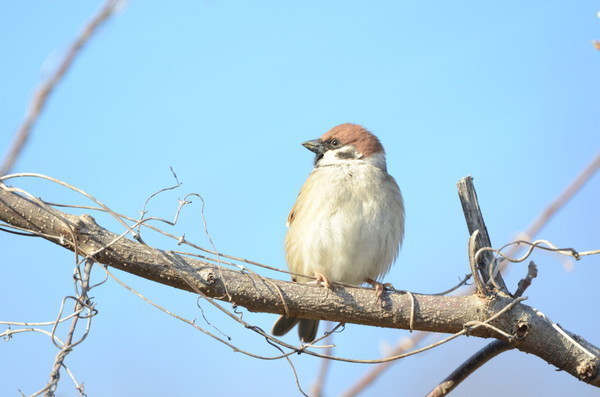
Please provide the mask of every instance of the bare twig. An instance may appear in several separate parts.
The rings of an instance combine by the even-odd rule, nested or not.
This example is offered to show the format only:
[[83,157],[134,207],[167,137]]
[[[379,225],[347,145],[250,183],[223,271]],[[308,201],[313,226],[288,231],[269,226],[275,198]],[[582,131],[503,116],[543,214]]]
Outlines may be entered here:
[[282,358],[284,356],[268,357],[252,354],[232,344],[228,341],[209,332],[197,325],[195,321],[190,320],[180,316],[170,311],[146,297],[139,292],[128,285],[114,275],[113,273],[106,269],[108,275],[119,284],[149,304],[169,315],[189,325],[222,343],[233,349],[234,351],[239,352],[254,358],[269,360]]
[[[311,397],[318,397],[322,396],[323,389],[329,370],[331,364],[331,360],[325,359],[321,359],[320,366],[317,378],[313,385],[311,389]],[[333,329],[331,323],[327,323],[328,331],[326,332],[327,336],[324,341],[327,346],[324,353],[327,355],[332,355],[333,348],[332,344],[333,340]]]
[[99,27],[107,21],[117,8],[120,2],[119,0],[107,0],[99,11],[84,27],[80,34],[70,46],[63,60],[52,76],[38,87],[31,102],[25,119],[15,134],[13,141],[0,171],[0,176],[7,174],[13,166],[24,147],[31,133],[32,129],[44,108],[48,98],[55,86],[59,83],[70,68],[82,49],[94,34],[98,31]]
[[[349,389],[342,393],[342,397],[352,397],[357,395],[374,382],[388,367],[392,365],[396,361],[388,361],[383,363],[382,363],[375,366],[369,370]],[[403,337],[400,341],[387,356],[388,357],[400,355],[413,348],[431,334],[427,332],[417,332],[408,337]]]
[[518,284],[518,288],[514,294],[515,297],[519,297],[522,296],[526,289],[531,285],[531,281],[537,276],[537,267],[533,261],[530,261],[530,263],[528,266],[528,271],[526,277],[520,280]]
[[[458,191],[469,233],[471,236],[477,230],[479,230],[479,235],[475,242],[475,252],[482,248],[488,247],[492,247],[491,241],[482,215],[473,183],[473,179],[470,175],[461,179],[458,183]],[[505,293],[509,293],[500,273],[495,271],[495,261],[491,253],[485,253],[481,255],[480,259],[477,263],[477,267],[483,278],[484,283],[492,283],[499,290]]]
[[451,288],[445,291],[438,293],[432,294],[434,295],[438,295],[443,296],[448,294],[467,284],[468,280],[472,277],[472,273],[466,275],[465,276],[458,284]]
[[438,397],[446,395],[457,386],[472,373],[483,365],[488,361],[498,355],[506,351],[511,349],[509,343],[499,340],[497,340],[492,342],[472,356],[456,369],[427,395],[427,397]]
[[570,200],[600,168],[600,152],[575,178],[556,199],[552,201],[530,225],[526,229],[524,233],[529,239],[533,238],[552,217],[552,216]]
[[74,382],[76,390],[79,392],[80,397],[86,397],[84,385],[85,384],[81,383],[77,382],[77,381],[73,374],[67,366],[63,363],[63,367],[73,382]]
[[490,293],[485,285],[485,282],[481,278],[479,269],[477,265],[476,251],[477,243],[477,239],[481,230],[477,229],[470,235],[468,247],[469,257],[469,262],[473,278],[474,278],[476,287],[476,292],[489,297]]
[[[507,261],[514,263],[524,262],[532,253],[535,248],[553,252],[572,257],[576,260],[580,260],[582,256],[595,255],[600,253],[600,250],[579,251],[573,248],[562,248],[558,247],[546,240],[537,240],[533,242],[525,240],[518,240],[507,244],[499,249],[491,248],[483,248],[479,251],[490,251],[495,253]],[[529,246],[528,250],[521,257],[515,258],[508,254],[505,254],[501,251],[508,246],[518,246],[522,244]],[[510,250],[510,252],[516,252],[516,250]]]
[[[148,204],[150,200],[159,194],[166,191],[175,189],[181,186],[182,184],[178,179],[176,174],[172,167],[169,168],[176,182],[176,184],[167,188],[163,188],[157,191],[152,194],[147,198],[141,211],[140,212],[140,221],[144,218],[147,213],[146,209]],[[174,223],[176,223],[180,208],[187,202],[182,201],[177,211]],[[137,231],[140,236],[140,231],[141,223]]]
[[36,332],[41,333],[48,336],[54,340],[52,342],[62,344],[62,340],[55,335],[53,333],[43,329],[33,328],[24,328],[12,330],[9,325],[7,330],[1,333],[0,332],[0,336],[6,341],[11,339],[13,335],[26,332]]
[[[60,347],[61,348],[55,359],[49,382],[45,387],[31,396],[37,396],[43,394],[47,396],[53,396],[60,378],[60,370],[64,365],[64,361],[67,355],[72,351],[73,347],[82,342],[87,336],[89,332],[93,309],[93,305],[87,295],[90,289],[90,277],[93,261],[86,260],[84,270],[81,274],[81,291],[79,295],[75,300],[75,304],[74,313],[81,313],[85,308],[91,313],[87,317],[83,317],[79,315],[74,316],[72,320],[70,329],[64,342]],[[77,325],[80,318],[88,318],[86,330],[78,341],[74,341],[74,336]],[[53,330],[53,335],[56,328],[56,325]],[[80,386],[76,383],[78,388]]]

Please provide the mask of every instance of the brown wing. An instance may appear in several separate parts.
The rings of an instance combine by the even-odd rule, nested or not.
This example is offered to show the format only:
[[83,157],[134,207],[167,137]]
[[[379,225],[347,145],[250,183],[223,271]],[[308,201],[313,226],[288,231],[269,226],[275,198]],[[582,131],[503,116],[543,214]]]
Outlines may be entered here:
[[[296,206],[296,202],[289,213],[288,218],[287,216],[286,227],[288,227],[289,228],[295,218]],[[287,251],[289,242],[286,235],[286,253]],[[291,276],[293,282],[297,281],[295,276]],[[295,320],[297,321],[291,326],[295,325],[298,320],[294,319]],[[282,316],[283,318],[287,318],[288,317]],[[288,267],[290,266],[288,262]]]
[[287,219],[286,226],[288,227],[291,225],[295,218],[296,207],[298,202],[298,198],[300,197],[301,193],[301,191],[298,195],[297,199],[289,214]]

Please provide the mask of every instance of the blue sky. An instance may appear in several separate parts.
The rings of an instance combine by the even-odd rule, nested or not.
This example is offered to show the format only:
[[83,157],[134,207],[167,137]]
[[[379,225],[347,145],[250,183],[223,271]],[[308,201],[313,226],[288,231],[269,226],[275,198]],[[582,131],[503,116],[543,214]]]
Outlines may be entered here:
[[[283,243],[287,213],[312,166],[312,154],[299,145],[344,121],[362,124],[378,135],[387,150],[389,171],[397,180],[406,199],[407,233],[402,253],[386,280],[399,288],[428,294],[446,289],[467,273],[467,233],[455,185],[462,176],[473,175],[488,229],[495,247],[509,242],[534,219],[598,153],[600,146],[598,105],[600,55],[590,42],[600,38],[597,2],[376,2],[175,2],[132,2],[94,37],[51,98],[13,172],[39,172],[63,180],[89,192],[118,212],[136,217],[150,193],[173,184],[171,165],[184,185],[157,198],[150,206],[150,215],[172,218],[179,198],[192,191],[203,195],[209,231],[217,248],[223,252],[284,268]],[[298,395],[288,364],[246,358],[149,306],[112,281],[93,291],[99,311],[87,340],[70,355],[66,362],[90,395]],[[38,83],[52,72],[73,38],[99,6],[97,2],[22,1],[0,3],[0,145],[7,148]],[[3,234],[1,240],[0,321],[49,321],[55,317],[63,296],[72,294],[72,254],[46,241]],[[597,302],[600,258],[586,258],[569,269],[561,258],[543,253],[533,256],[540,268],[527,302],[567,328],[598,345],[599,315],[592,302]],[[509,352],[487,364],[455,391],[457,395],[471,395],[487,385],[490,396],[542,394],[590,396],[597,391],[531,355]],[[468,337],[393,365],[364,395],[422,395],[487,341]],[[45,385],[56,350],[42,334],[21,334],[0,345],[0,395],[30,394]],[[581,251],[600,248],[600,176],[593,178],[538,236]],[[378,358],[383,346],[394,344],[409,332],[350,325],[336,337],[337,355],[359,358]],[[117,272],[123,280],[172,311],[194,318],[201,317],[193,295]],[[276,354],[261,340],[204,305],[205,314],[238,344],[257,353]],[[168,230],[210,248],[202,227],[199,201],[184,210],[179,225]],[[370,367],[333,363],[324,395],[339,395]],[[13,183],[49,201],[89,205],[84,199],[46,182],[30,179]],[[320,362],[308,356],[293,357],[303,389],[310,390]],[[245,313],[245,319],[268,330],[276,316]],[[512,289],[526,271],[526,264],[513,266],[505,278]],[[148,233],[143,238],[162,249],[176,248],[172,242]],[[77,395],[65,374],[58,389],[61,396]],[[99,223],[119,233],[123,230],[108,218],[96,216]]]

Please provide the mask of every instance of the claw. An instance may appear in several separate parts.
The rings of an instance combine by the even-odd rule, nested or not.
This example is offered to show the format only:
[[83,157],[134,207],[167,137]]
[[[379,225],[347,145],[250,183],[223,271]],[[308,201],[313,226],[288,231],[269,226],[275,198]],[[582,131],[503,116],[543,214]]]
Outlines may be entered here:
[[323,286],[331,290],[333,290],[333,285],[325,275],[321,273],[315,271],[315,275],[316,279],[317,280],[309,282],[308,284],[317,284],[315,285]]
[[386,286],[391,285],[389,284],[383,284],[372,279],[368,278],[364,281],[366,282],[375,288],[375,293],[377,302],[378,301],[380,301]]

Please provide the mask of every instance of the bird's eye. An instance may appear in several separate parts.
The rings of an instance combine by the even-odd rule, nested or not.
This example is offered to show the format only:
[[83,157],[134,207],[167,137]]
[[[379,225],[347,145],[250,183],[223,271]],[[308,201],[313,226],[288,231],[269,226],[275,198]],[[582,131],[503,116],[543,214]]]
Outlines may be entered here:
[[331,142],[332,146],[335,146],[333,147],[339,146],[340,142],[338,139],[333,139]]

